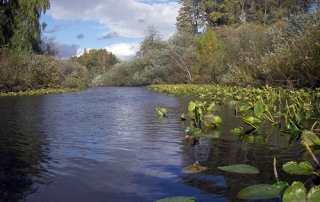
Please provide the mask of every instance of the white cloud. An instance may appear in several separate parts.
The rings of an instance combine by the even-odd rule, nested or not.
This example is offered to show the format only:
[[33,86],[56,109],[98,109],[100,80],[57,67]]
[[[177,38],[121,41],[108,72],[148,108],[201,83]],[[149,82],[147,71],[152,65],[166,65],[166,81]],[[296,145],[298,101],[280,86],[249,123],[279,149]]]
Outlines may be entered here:
[[116,55],[119,59],[124,60],[124,61],[132,59],[135,55],[136,53],[139,49],[140,44],[136,42],[132,42],[134,43],[121,43],[115,44],[105,47],[107,50],[107,51],[111,52]]
[[121,36],[131,38],[139,38],[143,37],[143,32],[148,26],[153,25],[162,33],[165,38],[168,38],[171,34],[175,32],[175,24],[180,4],[166,0],[159,0],[155,1],[145,0],[136,1],[132,0],[101,0],[79,1],[75,2],[74,0],[51,0],[51,8],[48,12],[54,19],[67,20],[81,19],[82,20],[91,20],[98,21],[109,29],[109,32],[118,32]]

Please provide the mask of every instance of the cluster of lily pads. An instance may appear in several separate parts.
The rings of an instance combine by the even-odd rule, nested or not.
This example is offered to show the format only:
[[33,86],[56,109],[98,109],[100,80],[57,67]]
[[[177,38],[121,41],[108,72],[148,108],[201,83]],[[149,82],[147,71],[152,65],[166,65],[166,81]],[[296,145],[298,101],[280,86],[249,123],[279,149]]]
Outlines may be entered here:
[[[259,134],[259,130],[266,124],[273,128],[275,127],[282,132],[290,135],[289,140],[302,140],[303,145],[307,148],[317,165],[314,169],[309,162],[302,162],[298,163],[294,161],[285,163],[282,167],[284,171],[290,174],[301,175],[308,175],[314,177],[320,177],[319,166],[319,162],[309,147],[320,147],[320,141],[319,137],[320,131],[320,89],[302,89],[297,91],[267,86],[260,88],[254,88],[249,86],[245,88],[234,86],[202,85],[154,85],[147,87],[158,92],[177,96],[182,95],[195,96],[201,98],[209,98],[213,101],[210,104],[205,101],[190,102],[188,108],[188,115],[190,118],[190,126],[187,126],[185,130],[186,135],[183,140],[194,142],[198,138],[209,136],[203,133],[203,129],[208,128],[219,131],[219,125],[222,121],[220,117],[213,114],[217,105],[226,105],[233,108],[237,117],[242,121],[252,127],[249,133],[243,131],[242,127],[233,128],[230,132],[237,135],[242,138],[252,135]],[[268,199],[276,197],[281,197],[283,201],[320,201],[320,186],[313,186],[308,193],[302,182],[296,181],[290,185],[286,182],[278,181],[276,166],[274,165],[275,174],[277,181],[275,184],[261,184],[250,186],[242,190],[237,194],[238,198],[251,200],[260,199]],[[248,165],[241,164],[235,165],[218,167],[218,169],[230,172],[237,172],[249,174],[257,174],[260,170]],[[209,168],[199,166],[199,162],[184,169],[189,172],[200,172]],[[186,116],[182,113],[181,120],[187,120]]]
[[[260,88],[256,88],[249,86],[245,88],[236,86],[202,85],[192,85],[194,84],[184,85],[152,85],[147,87],[158,92],[177,96],[182,95],[195,96],[201,98],[208,98],[212,100],[212,104],[200,103],[190,104],[188,110],[190,114],[190,110],[198,110],[200,116],[206,114],[204,104],[208,107],[212,105],[225,105],[233,108],[237,117],[242,121],[252,127],[251,134],[255,134],[263,126],[267,124],[271,126],[276,126],[281,132],[289,134],[291,136],[290,140],[298,140],[304,130],[308,130],[313,132],[318,135],[320,132],[320,121],[319,117],[320,111],[320,89],[308,89],[292,90],[280,88],[273,88],[267,85]],[[245,134],[241,126],[230,131],[233,133],[239,135]],[[210,117],[203,116],[204,120]],[[196,116],[198,112],[194,112]]]

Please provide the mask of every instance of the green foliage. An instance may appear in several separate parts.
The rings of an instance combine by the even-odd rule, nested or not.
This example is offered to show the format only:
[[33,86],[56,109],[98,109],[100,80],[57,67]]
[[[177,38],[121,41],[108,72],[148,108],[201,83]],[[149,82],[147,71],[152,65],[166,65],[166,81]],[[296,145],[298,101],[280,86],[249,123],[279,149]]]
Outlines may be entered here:
[[158,200],[154,201],[156,202],[195,202],[195,199],[193,197],[181,196],[176,196],[174,197],[167,198]]
[[166,117],[168,113],[167,109],[163,107],[156,107],[156,112],[159,117]]
[[111,69],[113,65],[119,63],[119,59],[113,54],[105,49],[101,49],[95,50],[97,49],[92,49],[88,51],[85,50],[83,54],[77,57],[76,56],[71,58],[87,68],[92,79],[95,76],[100,75],[105,73]]
[[286,182],[279,182],[272,185],[268,184],[259,184],[250,186],[243,189],[237,194],[237,197],[243,199],[250,200],[254,200],[269,199],[277,197],[282,196],[284,191],[287,189],[288,185]]
[[46,10],[50,8],[50,4],[49,0],[30,0],[26,1],[16,0],[11,0],[9,1],[1,1],[0,5],[0,9],[1,21],[2,22],[0,30],[0,47],[8,45],[17,51],[34,51],[38,53],[41,51],[39,45],[41,42],[41,31],[45,28],[46,24],[44,23],[40,24],[39,19],[40,21],[41,14],[46,12]]
[[270,34],[275,42],[274,47],[274,51],[267,54],[262,58],[261,68],[264,68],[264,76],[270,81],[277,84],[281,83],[291,87],[304,87],[302,86],[313,87],[319,85],[319,79],[317,75],[320,75],[320,67],[319,69],[320,60],[318,56],[320,52],[320,32],[318,31],[320,28],[319,12],[315,13],[296,16],[291,20],[280,30],[271,30]]
[[139,57],[143,57],[150,52],[154,50],[161,50],[166,48],[167,46],[167,44],[162,40],[162,36],[160,32],[157,29],[157,28],[152,25],[148,27],[144,34],[144,38],[140,44],[140,48],[136,55]]
[[218,167],[218,169],[228,172],[236,173],[247,174],[258,174],[260,171],[256,168],[249,165],[243,164],[236,164],[238,165],[222,166]]
[[[224,51],[224,44],[219,40],[218,40],[216,35],[213,31],[211,27],[207,27],[204,33],[203,33],[198,37],[197,42],[197,58],[199,62],[200,65],[199,72],[200,77],[199,80],[204,80],[205,84],[206,83],[210,82],[210,78],[212,79],[213,77],[214,82],[216,82],[216,78],[218,74],[219,70],[218,63],[217,61],[223,57]],[[208,80],[205,78],[209,76]]]
[[182,31],[190,33],[194,35],[198,33],[198,29],[203,27],[205,24],[203,17],[204,12],[203,11],[200,7],[200,0],[181,0],[177,1],[182,5],[179,11],[179,13],[176,19],[177,20],[176,25],[178,31]]
[[33,90],[51,88],[86,88],[91,84],[87,73],[87,70],[77,63],[71,60],[63,61],[58,61],[54,56],[48,55],[39,55],[32,52],[16,53],[14,51],[4,47],[0,52],[0,59],[1,63],[0,68],[0,92],[9,92],[13,91],[15,92]]

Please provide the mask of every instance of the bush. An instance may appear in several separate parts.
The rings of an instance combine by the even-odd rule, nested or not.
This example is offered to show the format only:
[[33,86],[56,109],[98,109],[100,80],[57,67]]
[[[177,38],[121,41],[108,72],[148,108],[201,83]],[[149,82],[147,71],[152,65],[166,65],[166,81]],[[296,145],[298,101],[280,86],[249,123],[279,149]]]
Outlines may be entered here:
[[0,51],[0,92],[4,92],[33,90],[49,88],[84,88],[89,86],[90,82],[85,68],[75,62],[70,60],[66,61],[59,61],[54,56],[48,55],[41,55],[31,52],[15,53],[11,50],[7,48],[2,48]]

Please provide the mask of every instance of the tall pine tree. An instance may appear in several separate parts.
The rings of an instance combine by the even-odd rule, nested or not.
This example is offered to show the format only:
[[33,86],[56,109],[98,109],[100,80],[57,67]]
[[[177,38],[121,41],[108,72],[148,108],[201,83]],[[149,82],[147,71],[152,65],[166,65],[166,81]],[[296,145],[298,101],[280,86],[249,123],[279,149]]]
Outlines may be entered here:
[[204,27],[205,23],[204,14],[203,10],[200,7],[200,0],[180,0],[178,1],[182,6],[179,11],[178,17],[175,19],[177,20],[176,25],[178,31],[183,31],[191,33],[196,34],[198,33],[198,29]]

